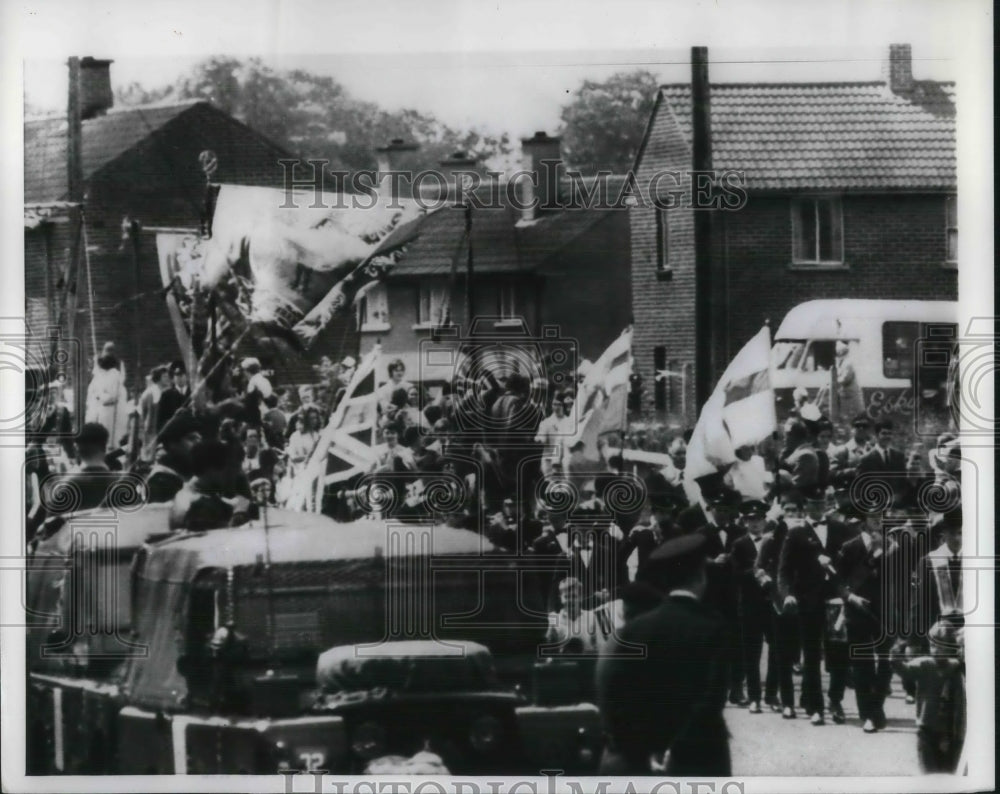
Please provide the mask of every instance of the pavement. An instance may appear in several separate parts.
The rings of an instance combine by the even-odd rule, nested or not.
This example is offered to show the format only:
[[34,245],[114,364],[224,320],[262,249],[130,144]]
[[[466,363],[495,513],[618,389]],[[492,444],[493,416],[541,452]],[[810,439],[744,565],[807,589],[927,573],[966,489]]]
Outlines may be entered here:
[[[921,774],[916,751],[915,706],[906,704],[905,695],[898,677],[893,678],[891,695],[886,702],[887,728],[874,734],[864,734],[858,716],[854,691],[848,687],[842,704],[847,718],[846,725],[835,725],[827,713],[825,726],[812,726],[802,709],[797,710],[798,719],[786,720],[762,704],[763,714],[750,714],[745,707],[727,706],[724,715],[731,734],[730,744],[733,776],[906,776]],[[795,675],[796,699],[799,695],[801,678]],[[824,693],[828,682],[824,674]]]

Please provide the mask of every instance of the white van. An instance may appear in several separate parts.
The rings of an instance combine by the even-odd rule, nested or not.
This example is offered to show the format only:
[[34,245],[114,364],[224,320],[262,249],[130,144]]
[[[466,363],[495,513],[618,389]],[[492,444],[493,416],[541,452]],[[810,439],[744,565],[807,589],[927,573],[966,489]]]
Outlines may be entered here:
[[[950,366],[957,337],[958,303],[951,301],[836,299],[806,301],[789,311],[774,336],[772,355],[772,379],[776,392],[779,416],[783,418],[794,405],[793,393],[801,387],[836,424],[848,425],[858,413],[865,413],[873,422],[885,417],[912,426],[915,418],[923,432],[946,427],[950,417],[948,394]],[[856,385],[838,384],[838,372],[845,372],[848,361],[856,376]]]

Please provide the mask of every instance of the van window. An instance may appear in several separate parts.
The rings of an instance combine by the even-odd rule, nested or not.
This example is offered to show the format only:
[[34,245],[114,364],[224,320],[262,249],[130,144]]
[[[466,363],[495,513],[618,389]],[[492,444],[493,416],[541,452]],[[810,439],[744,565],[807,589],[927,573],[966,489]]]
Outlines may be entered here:
[[914,370],[914,357],[916,349],[916,344],[920,336],[920,327],[918,322],[904,322],[894,321],[884,323],[882,327],[883,371],[886,378],[912,378]]
[[826,371],[831,370],[834,364],[835,356],[835,342],[832,340],[819,340],[810,342],[803,361],[802,370],[807,372]]
[[796,369],[798,365],[806,346],[805,342],[801,341],[793,341],[783,340],[775,343],[772,354],[775,369]]

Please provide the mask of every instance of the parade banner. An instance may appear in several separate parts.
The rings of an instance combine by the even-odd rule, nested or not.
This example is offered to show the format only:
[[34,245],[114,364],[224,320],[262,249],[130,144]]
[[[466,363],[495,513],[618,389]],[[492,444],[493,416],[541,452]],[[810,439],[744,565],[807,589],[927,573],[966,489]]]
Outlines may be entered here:
[[735,462],[735,449],[743,445],[759,443],[772,434],[777,427],[774,394],[770,378],[770,329],[765,325],[739,352],[724,372],[711,396],[702,409],[688,446],[684,473],[685,487],[690,490],[696,479],[716,472]]
[[360,288],[383,275],[395,262],[403,247],[417,236],[423,212],[414,201],[400,199],[391,206],[375,197],[288,191],[272,188],[220,185],[211,222],[211,236],[201,242],[199,286],[216,291],[235,278],[240,288],[237,292],[248,297],[247,305],[239,307],[247,322],[290,331],[300,344],[308,345],[337,312],[347,310]]

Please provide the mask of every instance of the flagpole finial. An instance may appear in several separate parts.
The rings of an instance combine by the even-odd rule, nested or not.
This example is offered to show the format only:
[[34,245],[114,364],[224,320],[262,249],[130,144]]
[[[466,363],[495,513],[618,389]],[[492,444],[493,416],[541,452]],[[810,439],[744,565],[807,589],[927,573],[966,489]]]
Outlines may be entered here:
[[769,317],[765,317],[763,325],[766,327],[770,327],[771,325],[771,318]]

